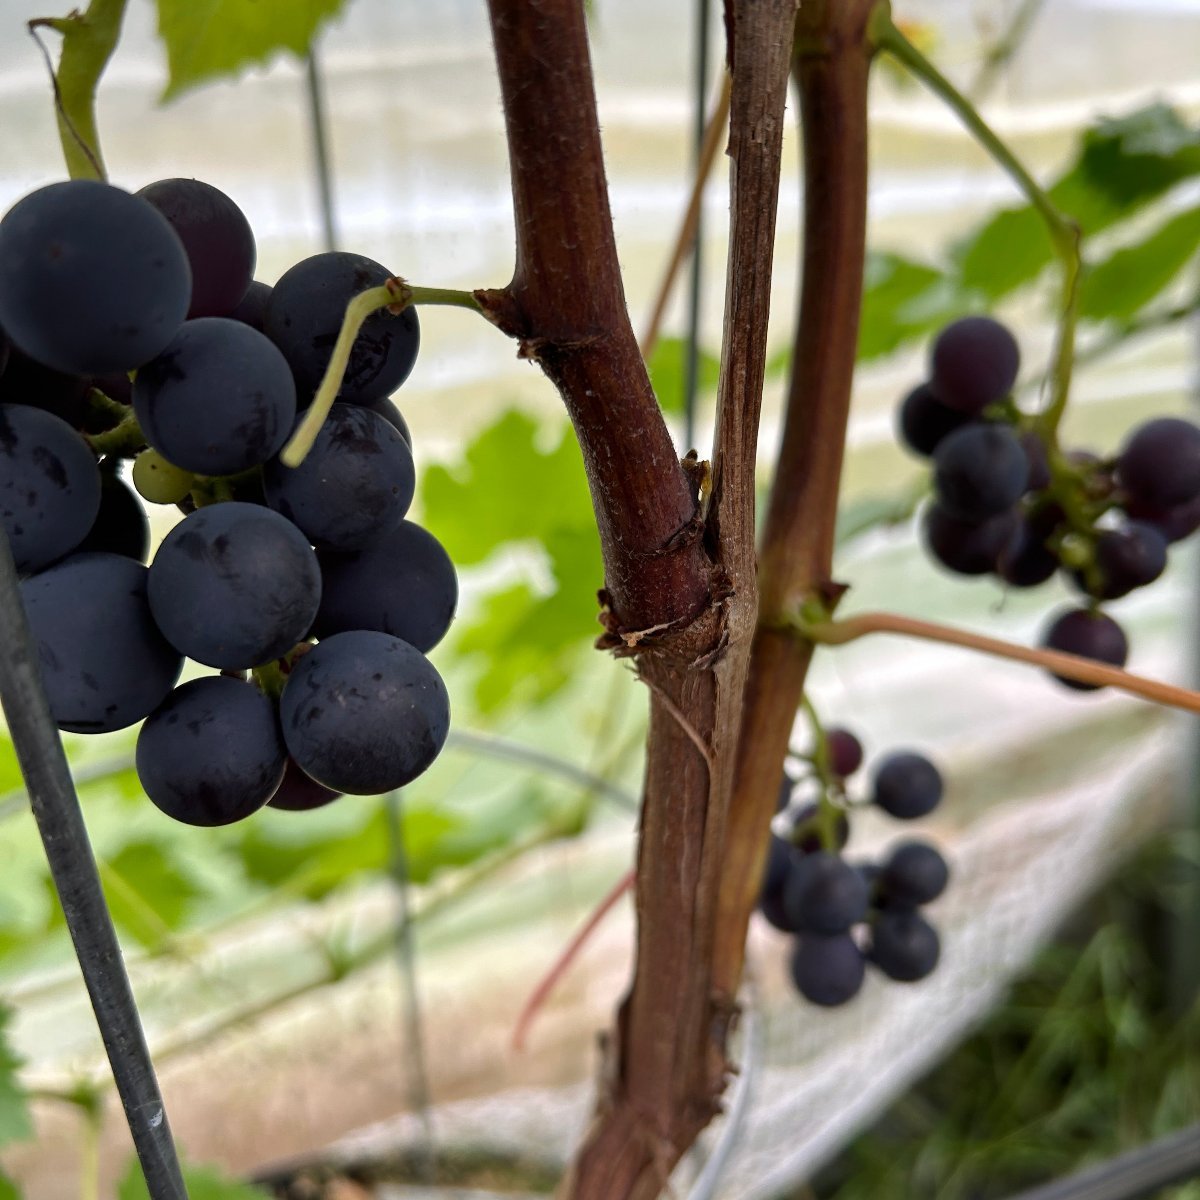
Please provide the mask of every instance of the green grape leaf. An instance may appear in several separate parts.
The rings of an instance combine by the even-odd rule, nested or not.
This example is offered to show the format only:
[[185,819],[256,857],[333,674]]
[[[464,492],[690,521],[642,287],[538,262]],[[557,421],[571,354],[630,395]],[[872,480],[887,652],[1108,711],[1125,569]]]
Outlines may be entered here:
[[858,355],[860,359],[869,360],[889,353],[905,342],[945,323],[962,312],[965,307],[955,295],[950,280],[939,270],[892,253],[875,252],[868,255],[865,267],[862,315],[860,321]]
[[[685,409],[685,386],[687,341],[676,337],[664,337],[659,339],[647,364],[652,386],[661,408],[666,414],[682,414]],[[697,391],[699,395],[715,391],[719,379],[720,363],[718,358],[702,348],[698,348],[697,367]]]
[[[216,1169],[199,1166],[183,1166],[182,1173],[190,1200],[270,1200],[272,1194],[255,1186],[231,1179]],[[133,1158],[118,1184],[117,1200],[149,1200],[149,1193],[138,1160]]]
[[14,1181],[2,1170],[0,1170],[0,1200],[22,1200],[22,1193]]
[[[7,1039],[6,1030],[12,1016],[12,1010],[0,1004],[0,1145],[31,1137],[33,1130],[26,1094],[19,1081],[16,1072],[22,1061],[11,1049]],[[4,1194],[0,1187],[0,1200]]]
[[111,857],[97,860],[109,908],[117,926],[147,948],[156,949],[183,925],[203,891],[170,851],[170,847],[144,840],[127,844]]
[[1121,320],[1130,318],[1172,284],[1186,266],[1195,260],[1200,250],[1200,206],[1176,215],[1139,243],[1122,248],[1089,270],[1083,280],[1080,311],[1082,316],[1095,320]]
[[299,56],[306,54],[320,26],[338,14],[346,0],[157,0],[158,32],[166,47],[169,77],[162,99],[169,100],[196,86],[221,77],[234,76],[252,65],[264,65],[278,53],[286,50]]

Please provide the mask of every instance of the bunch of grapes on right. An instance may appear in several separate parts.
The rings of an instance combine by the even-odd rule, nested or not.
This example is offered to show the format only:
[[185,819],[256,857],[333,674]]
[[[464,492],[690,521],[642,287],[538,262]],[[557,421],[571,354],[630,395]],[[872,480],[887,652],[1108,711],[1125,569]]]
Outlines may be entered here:
[[[899,437],[912,452],[931,461],[934,501],[922,515],[923,541],[931,557],[952,572],[970,576],[993,574],[1010,587],[1034,588],[1062,572],[1079,595],[1079,602],[1054,614],[1042,634],[1043,646],[1122,667],[1130,650],[1125,632],[1101,607],[1157,580],[1166,568],[1169,547],[1200,529],[1200,427],[1176,417],[1158,417],[1132,429],[1113,458],[1058,444],[1056,423],[1046,415],[1022,412],[1013,396],[1021,362],[1017,341],[1002,323],[982,315],[954,321],[940,332],[932,345],[929,378],[906,395],[898,414]],[[1077,690],[1094,690],[1094,685],[1058,678]]]

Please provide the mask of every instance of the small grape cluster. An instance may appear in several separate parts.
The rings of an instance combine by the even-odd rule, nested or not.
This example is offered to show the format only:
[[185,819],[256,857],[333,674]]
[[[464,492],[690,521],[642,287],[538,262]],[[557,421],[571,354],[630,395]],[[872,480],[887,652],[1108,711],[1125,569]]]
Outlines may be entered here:
[[[862,987],[868,962],[893,981],[914,982],[926,977],[935,969],[940,953],[939,935],[919,910],[942,894],[950,874],[943,856],[929,843],[909,839],[893,847],[883,863],[850,863],[840,855],[850,835],[846,782],[863,764],[863,749],[857,737],[846,729],[831,729],[817,735],[817,747],[806,759],[820,795],[795,809],[792,798],[799,781],[784,773],[760,901],[760,910],[774,927],[796,935],[791,961],[792,980],[803,997],[822,1006],[838,1006],[852,999]],[[928,815],[942,799],[943,781],[936,767],[924,755],[898,750],[880,761],[873,772],[870,797],[859,803],[873,803],[894,818],[908,821]]]
[[[253,280],[257,247],[247,218],[226,194],[200,181],[169,178],[132,194],[102,182],[79,180],[49,185],[21,199],[0,222],[0,518],[9,539],[53,717],[62,730],[107,733],[143,721],[136,748],[137,773],[149,798],[169,816],[201,827],[227,824],[262,808],[312,809],[344,793],[375,794],[404,785],[430,767],[449,733],[449,701],[443,681],[426,656],[449,628],[457,602],[457,576],[441,543],[406,517],[416,486],[409,430],[388,396],[410,375],[419,347],[419,323],[412,307],[374,312],[354,342],[337,401],[303,464],[291,470],[278,457],[321,383],[350,298],[393,277],[382,265],[354,253],[318,254],[288,269],[273,288]],[[163,540],[148,567],[149,527],[141,502],[121,477],[121,460],[133,457],[133,485],[145,501],[177,505],[186,515]],[[176,686],[186,657],[219,672]]]
[[[915,454],[932,459],[935,499],[923,515],[924,542],[931,557],[954,573],[972,576],[993,573],[1011,587],[1028,588],[1044,583],[1061,570],[1080,593],[1084,602],[1057,613],[1043,634],[1043,645],[1120,667],[1126,663],[1129,646],[1124,630],[1099,606],[1156,581],[1166,568],[1169,544],[1183,540],[1200,528],[1200,428],[1187,421],[1165,416],[1135,427],[1115,457],[1107,459],[1086,450],[1060,450],[1055,429],[1018,408],[1012,397],[1020,362],[1019,346],[1008,328],[987,316],[972,316],[951,323],[938,334],[932,346],[930,377],[907,394],[899,409],[900,438]],[[1092,690],[1095,685],[1060,679],[1073,689]]]

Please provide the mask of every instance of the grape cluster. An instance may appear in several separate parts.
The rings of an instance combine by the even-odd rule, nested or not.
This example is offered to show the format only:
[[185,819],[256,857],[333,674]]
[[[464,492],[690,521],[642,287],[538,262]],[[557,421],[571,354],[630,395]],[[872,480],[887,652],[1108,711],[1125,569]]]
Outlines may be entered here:
[[[941,947],[936,931],[918,910],[941,895],[949,878],[948,866],[934,846],[912,839],[895,846],[883,863],[851,863],[841,855],[849,839],[847,779],[863,764],[863,748],[849,730],[832,729],[817,734],[817,748],[804,758],[812,770],[803,783],[815,785],[818,799],[794,805],[797,781],[784,774],[760,900],[760,910],[775,928],[796,935],[791,957],[791,977],[801,996],[818,1005],[836,1006],[851,1000],[862,987],[868,963],[894,981],[915,982],[931,974],[937,963]],[[930,814],[942,798],[943,781],[935,766],[919,753],[898,750],[881,760],[873,771],[869,797],[859,803],[873,803],[894,818],[910,821]]]
[[[168,179],[133,194],[95,180],[56,183],[25,196],[0,221],[0,517],[11,546],[54,720],[65,730],[90,734],[118,730],[144,720],[135,749],[138,775],[149,798],[168,815],[195,825],[216,826],[243,818],[268,803],[290,810],[318,807],[345,793],[374,794],[405,785],[429,767],[448,736],[449,706],[445,685],[426,656],[445,634],[455,612],[458,581],[446,551],[432,535],[406,518],[416,488],[410,434],[389,396],[409,376],[419,347],[419,323],[413,309],[371,315],[354,345],[341,391],[309,454],[297,469],[285,467],[278,457],[322,379],[349,299],[392,278],[388,269],[355,253],[318,254],[289,269],[273,288],[253,280],[257,248],[248,220],[227,195],[196,180]],[[178,506],[185,513],[149,561],[149,526],[141,501]],[[186,657],[218,672],[176,686]],[[131,457],[134,494],[120,468]]]
[[[1107,459],[1085,450],[1064,450],[1058,446],[1057,432],[1037,417],[1022,412],[1011,398],[1021,358],[1012,332],[991,318],[973,315],[944,327],[932,345],[930,378],[905,396],[897,416],[901,441],[916,454],[931,459],[935,499],[922,516],[923,541],[932,558],[954,573],[973,576],[992,573],[1010,587],[1035,587],[1061,571],[1080,595],[1080,602],[1055,614],[1041,635],[1044,646],[1124,667],[1129,647],[1124,631],[1100,606],[1156,581],[1166,568],[1169,544],[1185,539],[1200,528],[1200,428],[1179,418],[1156,418],[1132,430],[1117,455]],[[1060,679],[1073,689],[1094,690],[1094,685]]]

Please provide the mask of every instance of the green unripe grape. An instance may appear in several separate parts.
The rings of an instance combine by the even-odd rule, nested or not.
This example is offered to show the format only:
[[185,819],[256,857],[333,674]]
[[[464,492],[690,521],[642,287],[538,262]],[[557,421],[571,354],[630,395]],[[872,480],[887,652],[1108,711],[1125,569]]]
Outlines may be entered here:
[[149,448],[138,454],[133,464],[132,477],[134,487],[141,497],[149,502],[159,504],[175,504],[187,496],[194,485],[194,475],[173,465],[155,450]]

